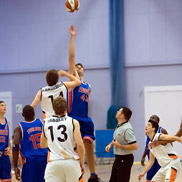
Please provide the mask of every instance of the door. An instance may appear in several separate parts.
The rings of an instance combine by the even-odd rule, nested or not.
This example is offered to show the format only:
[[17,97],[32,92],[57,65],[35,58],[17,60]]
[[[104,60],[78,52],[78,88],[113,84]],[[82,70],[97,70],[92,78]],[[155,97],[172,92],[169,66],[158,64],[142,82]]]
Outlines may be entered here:
[[[182,86],[158,86],[156,87],[146,87],[144,88],[145,98],[145,124],[147,123],[150,116],[154,114],[158,115],[160,119],[160,123],[159,125],[166,129],[169,134],[171,135],[175,135],[179,129],[182,118]],[[182,149],[182,144],[178,143],[179,142],[175,142],[173,143],[174,149],[178,154],[181,160],[182,156],[182,152],[181,147]]]

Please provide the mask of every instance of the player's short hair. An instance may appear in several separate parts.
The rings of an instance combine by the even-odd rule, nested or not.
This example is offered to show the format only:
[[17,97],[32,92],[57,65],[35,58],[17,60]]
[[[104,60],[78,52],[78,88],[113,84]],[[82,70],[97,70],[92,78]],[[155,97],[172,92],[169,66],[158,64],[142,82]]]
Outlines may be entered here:
[[26,120],[31,121],[35,116],[34,108],[30,105],[25,105],[23,109],[22,115],[25,119]]
[[2,103],[6,103],[4,101],[0,101],[0,105]]
[[46,79],[48,86],[52,86],[56,84],[57,83],[59,79],[59,75],[57,70],[53,69],[51,69],[47,71],[46,75]]
[[81,63],[77,63],[76,65],[75,63],[75,67],[80,66],[84,69],[84,67]]
[[129,108],[125,107],[121,107],[123,108],[122,113],[127,121],[131,118],[132,112]]
[[148,119],[159,123],[160,119],[157,115],[153,115]]
[[61,96],[57,97],[55,100],[54,98],[53,104],[53,108],[55,112],[56,115],[64,115],[65,113],[66,110],[67,112],[67,103],[66,99]]
[[159,126],[158,122],[151,120],[147,121],[150,122],[152,124],[152,128],[155,128],[154,132],[157,133]]

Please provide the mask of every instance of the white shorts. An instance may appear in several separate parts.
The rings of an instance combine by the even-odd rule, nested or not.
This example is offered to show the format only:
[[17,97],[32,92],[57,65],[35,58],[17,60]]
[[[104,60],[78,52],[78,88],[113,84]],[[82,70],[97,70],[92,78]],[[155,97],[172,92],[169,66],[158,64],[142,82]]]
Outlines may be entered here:
[[79,182],[79,178],[81,177],[82,173],[81,174],[80,162],[76,160],[70,159],[66,159],[68,160],[59,160],[48,162],[46,167],[45,174],[44,179],[45,177],[45,182]]
[[151,181],[154,182],[174,182],[176,178],[176,177],[179,172],[181,168],[180,160],[178,158],[173,160],[170,163],[165,166],[160,168],[159,170],[152,179]]

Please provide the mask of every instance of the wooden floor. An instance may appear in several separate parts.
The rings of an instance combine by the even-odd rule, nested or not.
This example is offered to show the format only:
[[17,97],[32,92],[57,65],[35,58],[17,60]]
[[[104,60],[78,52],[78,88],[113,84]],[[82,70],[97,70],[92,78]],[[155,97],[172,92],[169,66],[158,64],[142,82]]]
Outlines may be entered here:
[[[107,164],[109,165],[96,165],[96,170],[99,177],[102,181],[103,182],[109,182],[112,166],[112,164]],[[142,172],[144,168],[144,167],[138,164],[134,164],[132,168],[130,180],[130,182],[138,182],[138,177],[137,179],[138,174]],[[88,179],[90,174],[89,173],[88,166],[86,166],[86,174],[84,176],[84,181],[87,182],[87,178]],[[180,173],[177,178],[175,182],[182,182],[182,168],[180,172]],[[143,177],[141,181],[141,182],[145,182],[145,177]]]
[[[111,172],[112,164],[96,164],[96,171],[99,177],[102,181],[103,182],[109,182]],[[140,172],[144,169],[141,165],[137,164],[134,164],[132,168],[131,176],[130,181],[131,182],[138,182],[138,181],[137,177]],[[84,176],[84,182],[87,182],[88,179],[90,174],[89,175],[89,170],[87,164],[86,166],[86,172]],[[181,169],[180,173],[177,178],[175,182],[182,182],[182,171]],[[13,174],[13,182],[17,182],[17,180],[15,178]],[[141,182],[145,182],[145,177],[143,177],[143,180],[142,178]]]

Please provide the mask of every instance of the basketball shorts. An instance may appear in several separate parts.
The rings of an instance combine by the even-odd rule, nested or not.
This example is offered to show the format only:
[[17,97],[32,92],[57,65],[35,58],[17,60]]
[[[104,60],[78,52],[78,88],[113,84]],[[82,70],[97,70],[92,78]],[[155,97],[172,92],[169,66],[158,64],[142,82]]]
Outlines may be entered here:
[[84,118],[74,117],[74,119],[78,120],[79,124],[80,124],[80,128],[81,134],[83,139],[87,139],[91,141],[92,143],[95,139],[94,132],[94,124],[91,118],[91,117]]
[[1,155],[0,160],[0,179],[3,181],[11,181],[11,164],[9,156]]
[[22,174],[21,179],[22,177],[22,182],[44,182],[44,175],[47,162],[47,156],[39,156],[34,159],[23,165]]
[[158,163],[156,159],[155,158],[155,162],[154,163],[150,169],[147,173],[147,177],[146,178],[147,180],[151,180],[158,171],[160,169],[160,165]]
[[178,158],[173,160],[170,163],[163,167],[161,167],[154,177],[152,179],[153,182],[162,182],[160,181],[169,182],[174,182],[176,178],[176,177],[179,172],[181,168],[180,160]]
[[45,172],[45,182],[78,182],[83,180],[81,172],[80,164],[78,160],[68,159],[66,160],[57,160],[49,162],[47,164]]

